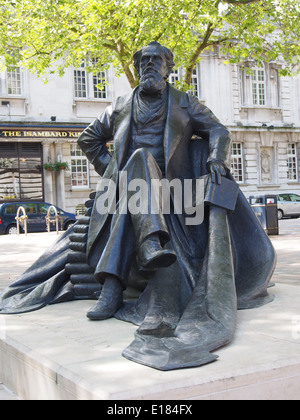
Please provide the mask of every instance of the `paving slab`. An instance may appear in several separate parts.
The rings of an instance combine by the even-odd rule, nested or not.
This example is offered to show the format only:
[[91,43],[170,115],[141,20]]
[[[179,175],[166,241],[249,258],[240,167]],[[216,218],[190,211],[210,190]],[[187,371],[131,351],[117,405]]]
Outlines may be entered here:
[[[187,400],[199,399],[212,400],[249,399],[253,400],[300,399],[300,271],[299,263],[300,237],[299,221],[283,221],[282,236],[271,237],[278,254],[278,263],[274,278],[277,285],[269,290],[276,298],[271,304],[257,309],[239,311],[236,335],[232,343],[216,352],[219,356],[218,361],[204,367],[167,372],[161,372],[129,361],[121,356],[122,351],[134,338],[135,326],[114,319],[98,322],[89,321],[85,315],[93,302],[87,301],[77,301],[49,306],[38,311],[19,315],[6,315],[0,317],[0,381],[22,399],[29,400]],[[43,245],[37,245],[38,237],[29,240],[34,250],[33,260],[56,237],[52,238],[48,237]],[[13,279],[20,270],[17,263],[9,274]],[[14,239],[10,239],[12,252],[19,255]],[[0,274],[0,282],[5,283],[7,274]],[[5,246],[0,236],[0,254]],[[21,255],[27,253],[23,248]]]
[[0,291],[5,287],[9,285],[17,279],[21,274],[25,272],[36,259],[54,242],[55,242],[61,233],[51,232],[52,233],[33,233],[26,236],[25,234],[17,235],[0,235]]
[[9,400],[19,400],[19,398],[14,393],[9,390],[2,384],[0,384],[0,401]]

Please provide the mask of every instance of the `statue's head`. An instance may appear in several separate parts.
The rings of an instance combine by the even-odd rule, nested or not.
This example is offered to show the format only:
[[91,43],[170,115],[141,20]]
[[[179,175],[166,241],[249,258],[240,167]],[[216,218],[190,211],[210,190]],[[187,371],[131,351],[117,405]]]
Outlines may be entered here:
[[134,54],[134,64],[139,76],[141,89],[146,93],[151,94],[160,91],[164,89],[166,82],[174,66],[173,53],[167,48],[156,42],[152,42]]

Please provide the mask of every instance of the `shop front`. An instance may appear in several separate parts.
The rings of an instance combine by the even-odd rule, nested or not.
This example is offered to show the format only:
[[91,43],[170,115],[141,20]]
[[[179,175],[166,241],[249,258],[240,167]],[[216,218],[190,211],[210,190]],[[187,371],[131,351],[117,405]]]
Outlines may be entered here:
[[38,200],[43,201],[44,197],[43,175],[42,162],[42,144],[39,142],[34,143],[28,142],[4,142],[0,141],[0,202],[7,201],[23,201]]
[[[39,127],[22,125],[12,127],[0,126],[0,202],[41,201],[46,201],[55,204],[60,207],[64,207],[69,204],[66,202],[66,186],[71,175],[71,145],[76,143],[79,134],[84,127],[74,126],[76,127]],[[45,169],[48,163],[54,163],[57,168],[57,163],[61,163],[66,160],[69,162],[70,167],[69,172],[65,171],[50,172]]]

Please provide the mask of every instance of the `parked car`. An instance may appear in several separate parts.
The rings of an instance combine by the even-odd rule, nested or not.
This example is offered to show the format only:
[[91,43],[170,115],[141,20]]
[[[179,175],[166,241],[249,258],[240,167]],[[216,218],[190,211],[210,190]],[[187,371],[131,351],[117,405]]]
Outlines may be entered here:
[[282,193],[284,194],[280,194],[277,196],[278,206],[278,218],[279,220],[283,218],[284,217],[291,217],[295,218],[300,217],[300,196],[296,194],[292,193]]
[[[0,235],[17,233],[17,223],[15,219],[18,211],[18,208],[22,206],[25,210],[28,217],[27,224],[28,233],[33,232],[46,232],[47,228],[46,221],[46,217],[51,204],[43,202],[28,202],[16,203],[10,202],[12,203],[4,203],[0,204]],[[63,230],[66,230],[76,222],[76,215],[71,213],[66,212],[55,206],[59,215],[62,219],[62,226]],[[51,223],[50,226],[52,231],[56,229],[56,225]],[[56,216],[53,208],[50,212],[50,216]],[[20,212],[20,216],[24,213]],[[60,224],[59,228],[61,228]]]

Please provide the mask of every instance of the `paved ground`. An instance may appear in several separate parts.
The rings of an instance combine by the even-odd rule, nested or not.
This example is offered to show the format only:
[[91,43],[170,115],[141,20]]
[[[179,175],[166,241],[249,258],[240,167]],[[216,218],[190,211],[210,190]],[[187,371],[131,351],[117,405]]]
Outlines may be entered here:
[[3,400],[19,400],[19,398],[13,393],[9,390],[2,384],[0,382],[0,401]]
[[[9,285],[31,265],[57,238],[57,233],[37,233],[35,234],[30,234],[26,237],[25,235],[0,236],[0,291],[5,287]],[[277,236],[270,236],[273,244],[277,252],[278,260],[277,267],[274,276],[274,281],[282,283],[294,284],[300,282],[300,219],[288,219],[280,221],[280,234]]]
[[59,236],[55,233],[34,233],[27,236],[23,235],[12,235],[0,236],[0,290],[9,285],[29,267]]
[[[0,236],[0,291],[5,287],[9,285],[31,265],[37,258],[40,255],[57,239],[57,233],[44,233],[42,234],[31,234],[27,236],[23,235],[19,236],[15,235],[7,236]],[[0,400],[17,400],[18,398],[3,385],[0,377]]]
[[[56,233],[48,234],[31,234],[26,237],[25,235],[17,236],[0,236],[0,291],[6,286],[10,284],[34,262],[42,252],[58,238]],[[280,235],[270,237],[277,252],[278,258],[277,268],[274,274],[273,281],[277,283],[296,285],[300,285],[300,260],[299,256],[300,250],[300,219],[284,220],[280,221]],[[0,400],[6,400],[17,399],[17,397],[4,387],[0,379]]]
[[288,219],[280,221],[280,234],[277,236],[272,236],[270,237],[277,253],[277,266],[272,280],[277,283],[294,284],[300,284],[300,219]]

